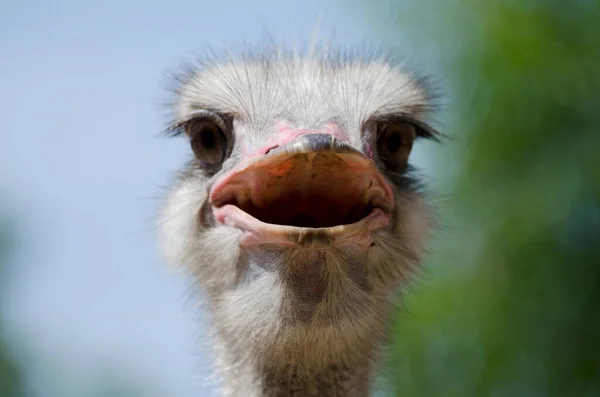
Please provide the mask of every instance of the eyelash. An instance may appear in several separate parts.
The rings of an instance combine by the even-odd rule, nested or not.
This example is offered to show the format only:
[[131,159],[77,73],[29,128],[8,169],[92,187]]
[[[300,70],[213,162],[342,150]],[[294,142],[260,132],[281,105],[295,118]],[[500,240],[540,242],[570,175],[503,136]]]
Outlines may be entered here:
[[414,118],[403,115],[393,115],[391,116],[383,117],[376,119],[378,127],[385,124],[404,123],[410,124],[415,128],[417,137],[432,139],[439,142],[439,137],[441,134],[427,124]]
[[187,130],[191,124],[204,120],[207,120],[213,122],[219,126],[224,132],[228,130],[226,120],[227,120],[227,116],[211,110],[202,110],[200,111],[194,112],[182,119],[172,122],[166,129],[167,134],[170,136],[178,136],[187,133]]

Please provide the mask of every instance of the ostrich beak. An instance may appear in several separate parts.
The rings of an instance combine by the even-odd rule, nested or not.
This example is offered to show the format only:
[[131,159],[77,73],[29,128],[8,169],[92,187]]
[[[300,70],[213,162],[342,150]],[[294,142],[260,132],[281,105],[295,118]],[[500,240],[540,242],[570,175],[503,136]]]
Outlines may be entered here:
[[370,245],[372,232],[388,225],[393,205],[393,193],[388,183],[372,161],[351,145],[331,134],[310,133],[301,135],[283,145],[270,150],[265,155],[243,162],[216,182],[212,188],[209,196],[217,221],[245,231],[241,245],[272,244],[286,246],[306,246],[354,243]]

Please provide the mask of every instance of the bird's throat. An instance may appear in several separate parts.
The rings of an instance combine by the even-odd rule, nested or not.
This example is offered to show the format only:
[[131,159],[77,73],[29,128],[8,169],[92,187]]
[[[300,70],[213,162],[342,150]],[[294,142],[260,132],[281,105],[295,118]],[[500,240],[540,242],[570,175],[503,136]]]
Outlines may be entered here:
[[[233,387],[232,396],[269,397],[294,395],[303,396],[367,397],[371,382],[374,361],[386,326],[385,317],[390,306],[386,298],[372,295],[367,279],[366,257],[350,257],[335,249],[294,249],[275,254],[266,261],[263,250],[256,248],[246,252],[240,266],[240,275],[235,290],[222,295],[216,308],[219,325],[217,339],[222,366],[220,370],[224,383]],[[298,394],[288,394],[295,389]]]

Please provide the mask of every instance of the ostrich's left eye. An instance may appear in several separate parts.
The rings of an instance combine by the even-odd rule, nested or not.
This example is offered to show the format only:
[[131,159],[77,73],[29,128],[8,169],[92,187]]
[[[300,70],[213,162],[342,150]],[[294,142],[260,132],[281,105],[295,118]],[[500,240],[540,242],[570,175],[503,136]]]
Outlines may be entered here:
[[204,119],[202,120],[192,121],[187,125],[186,129],[191,141],[191,147],[196,157],[202,166],[208,168],[219,166],[224,159],[227,147],[227,138],[221,127],[211,120]]
[[405,169],[413,143],[417,135],[417,129],[413,124],[403,121],[390,123],[382,123],[378,125],[377,144],[377,152],[378,156],[387,169],[400,171]]

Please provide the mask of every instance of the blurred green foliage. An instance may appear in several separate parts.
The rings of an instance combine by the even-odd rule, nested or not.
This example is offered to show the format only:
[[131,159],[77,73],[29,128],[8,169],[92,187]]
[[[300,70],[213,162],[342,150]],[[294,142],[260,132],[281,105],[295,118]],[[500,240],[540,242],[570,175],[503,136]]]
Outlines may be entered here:
[[[12,351],[9,344],[4,337],[4,326],[2,317],[0,314],[0,396],[5,397],[24,397],[23,377],[20,366],[12,356]],[[5,273],[12,251],[12,236],[9,232],[9,228],[3,226],[7,225],[6,219],[2,216],[0,219],[0,303],[5,286]]]
[[[600,156],[600,6],[597,1],[462,1],[437,2],[442,10],[454,6],[470,11],[467,19],[440,19],[438,46],[454,46],[458,55],[447,70],[456,99],[449,106],[459,117],[453,117],[450,145],[454,145],[453,155],[444,161],[460,162],[458,178],[440,213],[441,227],[423,278],[405,297],[405,311],[397,318],[390,376],[400,397],[529,396],[600,397]],[[407,28],[420,31],[414,23]]]

